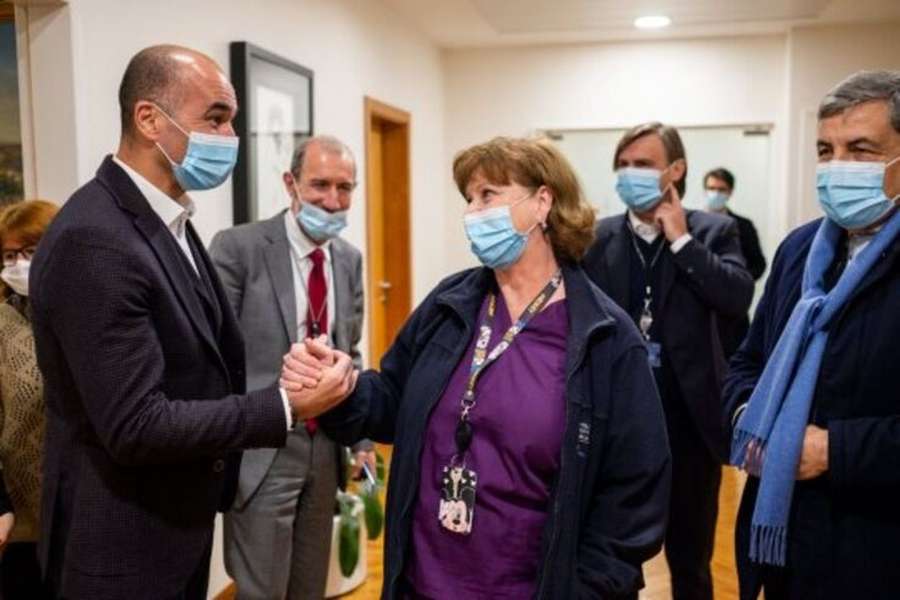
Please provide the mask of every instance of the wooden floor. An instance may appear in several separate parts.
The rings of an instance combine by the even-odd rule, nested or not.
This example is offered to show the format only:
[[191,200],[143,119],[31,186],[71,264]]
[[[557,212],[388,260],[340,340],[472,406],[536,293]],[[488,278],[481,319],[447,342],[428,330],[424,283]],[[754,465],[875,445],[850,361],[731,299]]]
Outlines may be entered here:
[[[744,482],[744,476],[731,467],[724,469],[720,494],[720,506],[712,568],[715,600],[738,600],[734,554],[733,537],[734,522],[740,497]],[[341,597],[346,600],[376,600],[380,598],[382,575],[382,539],[369,542],[368,553],[368,563],[369,573],[366,583],[352,592]],[[668,571],[664,557],[660,554],[645,566],[646,587],[640,594],[641,600],[667,600],[671,597]],[[390,449],[381,446],[379,450],[389,463]]]

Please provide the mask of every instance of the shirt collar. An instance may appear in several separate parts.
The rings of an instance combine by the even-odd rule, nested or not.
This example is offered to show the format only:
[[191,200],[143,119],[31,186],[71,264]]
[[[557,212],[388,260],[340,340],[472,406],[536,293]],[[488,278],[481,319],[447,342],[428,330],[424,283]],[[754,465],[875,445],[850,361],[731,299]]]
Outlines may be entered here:
[[194,215],[196,211],[195,205],[191,198],[185,193],[176,200],[167,195],[136,171],[114,155],[112,160],[127,173],[138,189],[148,202],[153,210],[173,233],[177,235],[182,235],[186,221]]
[[652,224],[648,224],[642,221],[629,209],[628,214],[629,222],[634,233],[646,242],[651,243],[657,238],[660,233],[660,228],[656,223]]
[[300,258],[305,258],[318,247],[324,251],[326,263],[330,260],[330,251],[331,240],[327,240],[323,244],[318,245],[309,238],[302,230],[293,212],[289,209],[285,211],[285,226],[289,242],[294,250]]

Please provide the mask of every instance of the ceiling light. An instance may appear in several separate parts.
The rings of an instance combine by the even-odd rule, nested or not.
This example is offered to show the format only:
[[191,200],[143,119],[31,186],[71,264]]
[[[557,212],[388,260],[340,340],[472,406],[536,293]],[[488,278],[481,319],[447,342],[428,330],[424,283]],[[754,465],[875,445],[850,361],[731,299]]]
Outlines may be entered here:
[[658,29],[668,27],[671,23],[671,19],[664,15],[653,15],[649,16],[644,16],[634,19],[634,26],[639,29]]

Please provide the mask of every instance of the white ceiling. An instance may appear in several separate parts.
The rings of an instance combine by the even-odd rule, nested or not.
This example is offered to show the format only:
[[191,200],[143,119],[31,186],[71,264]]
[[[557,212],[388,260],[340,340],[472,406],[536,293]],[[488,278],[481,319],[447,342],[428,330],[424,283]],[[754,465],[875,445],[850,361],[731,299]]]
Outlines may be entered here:
[[[671,38],[723,36],[778,33],[799,25],[821,25],[854,22],[897,20],[900,36],[900,0],[381,0],[416,26],[441,47],[474,47],[504,45],[521,45]],[[640,31],[632,27],[635,17],[662,13],[672,18],[672,25],[664,30]]]

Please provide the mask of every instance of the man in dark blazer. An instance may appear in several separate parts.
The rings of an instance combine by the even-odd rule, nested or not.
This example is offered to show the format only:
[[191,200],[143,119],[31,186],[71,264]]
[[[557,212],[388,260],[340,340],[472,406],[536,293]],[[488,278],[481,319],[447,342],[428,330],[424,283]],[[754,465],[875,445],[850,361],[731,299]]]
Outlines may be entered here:
[[[707,172],[703,179],[708,211],[728,215],[736,221],[740,240],[741,251],[746,263],[747,269],[754,281],[758,281],[764,273],[767,265],[755,226],[751,220],[733,212],[728,204],[734,190],[735,182],[734,175],[727,169],[720,167]],[[730,358],[743,340],[749,328],[749,315],[745,314],[739,319],[721,319],[719,323],[721,336],[726,358]]]
[[[226,179],[234,163],[235,140],[231,122],[237,108],[233,87],[213,60],[194,51],[174,46],[155,46],[139,52],[128,65],[119,91],[123,134],[116,156],[104,159],[95,178],[73,194],[46,232],[33,260],[30,284],[37,358],[44,377],[47,412],[41,527],[41,560],[55,596],[69,599],[112,600],[205,599],[215,511],[232,504],[242,448],[282,446],[292,420],[305,417],[296,407],[298,396],[289,396],[275,384],[244,395],[244,355],[242,337],[213,266],[189,220],[194,208],[186,190],[212,188]],[[353,367],[347,362],[327,375],[336,393],[353,382]]]
[[717,326],[717,317],[735,318],[747,312],[754,287],[741,255],[736,224],[730,217],[684,210],[681,204],[687,167],[683,145],[676,129],[657,123],[647,123],[628,130],[618,145],[614,157],[618,193],[629,208],[626,213],[600,220],[596,240],[584,260],[585,270],[598,285],[635,319],[646,343],[665,412],[673,460],[673,483],[665,548],[675,599],[712,599],[712,585],[709,563],[712,555],[724,445],[721,424],[720,392],[726,366]]
[[[209,249],[246,341],[248,390],[261,390],[279,379],[281,357],[318,327],[327,335],[332,346],[350,355],[358,368],[362,366],[358,346],[362,332],[364,303],[361,253],[340,237],[356,184],[356,165],[348,146],[331,136],[317,136],[303,141],[294,152],[292,163],[281,179],[291,207],[266,220],[242,225],[217,233]],[[224,541],[226,569],[237,584],[239,598],[283,598],[289,600],[321,600],[325,595],[336,490],[345,478],[344,447],[334,443],[323,430],[296,426],[283,449],[265,448],[244,452],[235,505],[225,516]],[[364,461],[375,467],[371,441],[355,445],[357,470]],[[324,289],[315,297],[316,263],[311,256],[321,251]],[[320,218],[310,221],[307,212],[311,210]]]
[[[736,554],[742,599],[757,599],[762,588],[767,600],[846,599],[888,600],[900,597],[900,517],[900,397],[897,374],[900,351],[900,239],[894,238],[865,274],[829,325],[824,351],[813,385],[812,400],[803,436],[788,515],[785,565],[762,565],[750,559],[750,530],[761,481],[756,475],[749,476],[742,497],[736,527]],[[828,197],[840,189],[819,187],[819,199],[826,211],[830,202],[838,199],[842,209],[832,204],[833,220],[843,231],[833,260],[824,277],[824,290],[833,290],[850,262],[857,259],[888,221],[896,217],[900,183],[900,71],[859,72],[838,85],[825,96],[818,110],[818,153],[820,166],[843,169],[851,195]],[[748,403],[798,301],[812,242],[822,222],[821,218],[792,231],[778,249],[747,338],[733,358],[724,391],[726,427],[733,428],[746,413]],[[887,206],[887,213],[852,225],[840,223],[841,217],[852,217],[859,206]],[[865,171],[862,181],[849,179],[855,167],[885,167],[882,181],[876,190]]]

